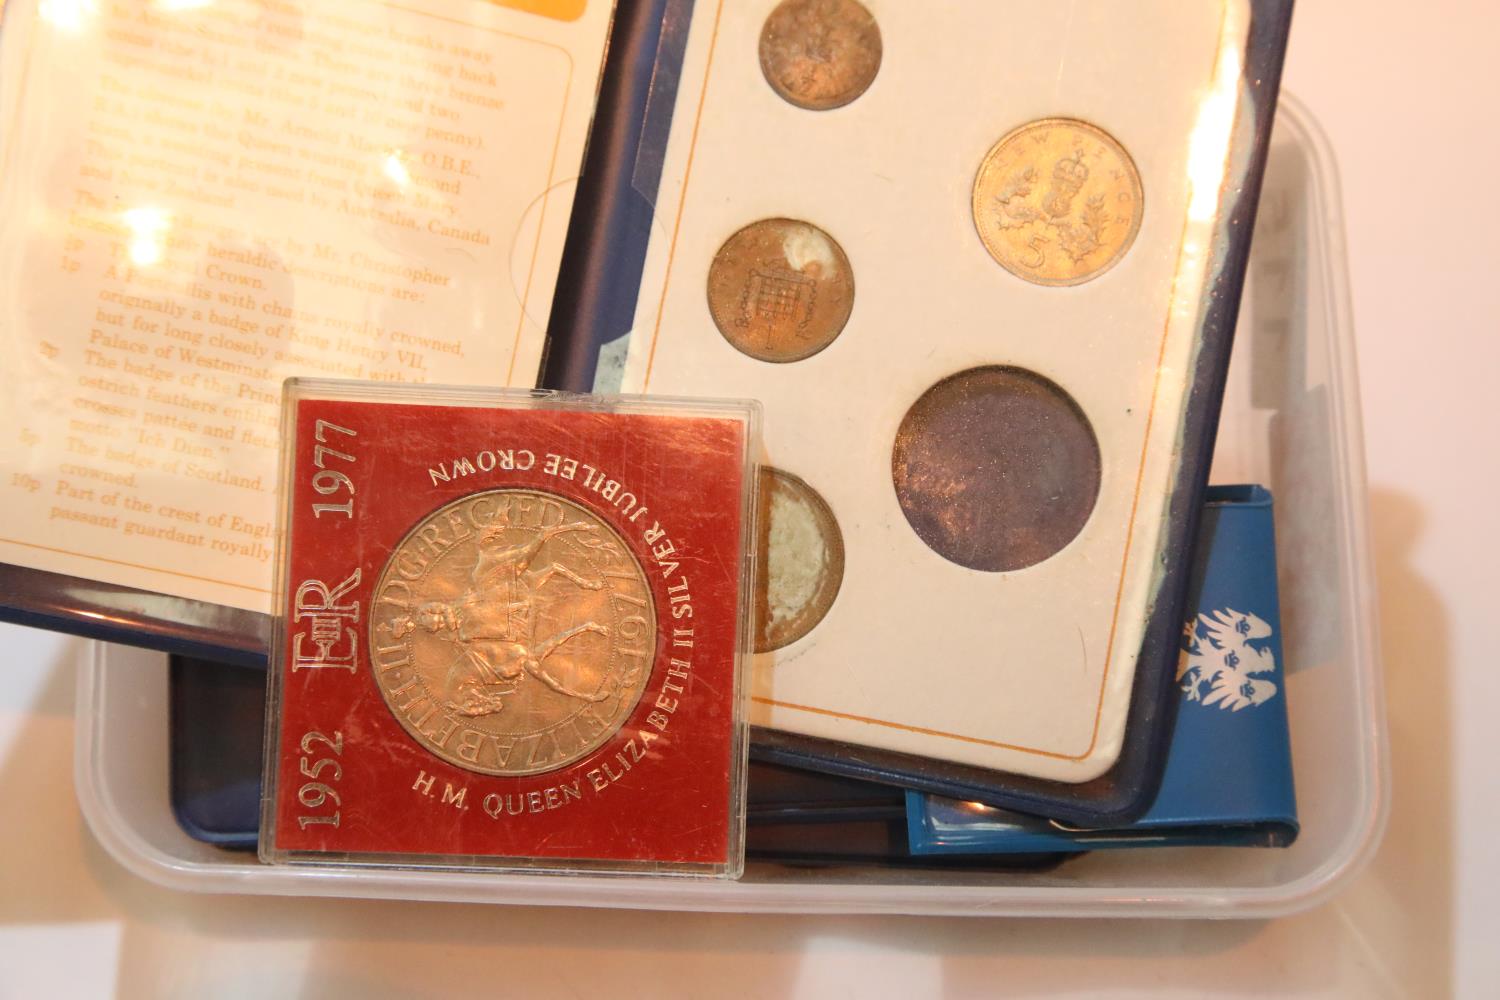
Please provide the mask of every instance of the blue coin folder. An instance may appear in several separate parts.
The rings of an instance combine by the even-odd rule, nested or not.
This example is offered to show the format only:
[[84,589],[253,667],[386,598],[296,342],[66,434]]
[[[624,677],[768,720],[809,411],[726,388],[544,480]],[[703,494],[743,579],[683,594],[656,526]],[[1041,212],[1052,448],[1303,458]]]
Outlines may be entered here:
[[907,821],[911,852],[924,855],[1029,852],[1077,852],[1109,848],[1157,846],[1287,846],[1298,833],[1277,581],[1272,496],[1261,486],[1210,486],[1201,526],[1188,607],[1195,610],[1184,624],[1177,682],[1179,703],[1160,791],[1150,809],[1137,821],[1116,828],[1084,829],[989,806],[908,790]]

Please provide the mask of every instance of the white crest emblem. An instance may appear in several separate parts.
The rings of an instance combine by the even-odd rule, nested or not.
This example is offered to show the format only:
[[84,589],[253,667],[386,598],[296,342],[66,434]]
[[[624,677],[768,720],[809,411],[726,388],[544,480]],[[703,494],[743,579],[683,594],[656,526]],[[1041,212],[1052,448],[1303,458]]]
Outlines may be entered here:
[[1272,635],[1272,626],[1254,614],[1225,609],[1215,611],[1210,615],[1201,613],[1184,626],[1184,649],[1178,666],[1177,679],[1186,701],[1237,711],[1269,701],[1277,693],[1277,685],[1265,676],[1276,671],[1276,661],[1270,649],[1257,645]]

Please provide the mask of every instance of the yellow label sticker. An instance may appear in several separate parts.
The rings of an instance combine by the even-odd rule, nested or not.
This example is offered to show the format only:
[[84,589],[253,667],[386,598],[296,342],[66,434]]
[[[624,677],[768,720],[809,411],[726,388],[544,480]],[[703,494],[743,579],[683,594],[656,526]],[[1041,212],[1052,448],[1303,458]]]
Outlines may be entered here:
[[575,21],[585,12],[588,0],[488,0],[492,4],[562,21]]

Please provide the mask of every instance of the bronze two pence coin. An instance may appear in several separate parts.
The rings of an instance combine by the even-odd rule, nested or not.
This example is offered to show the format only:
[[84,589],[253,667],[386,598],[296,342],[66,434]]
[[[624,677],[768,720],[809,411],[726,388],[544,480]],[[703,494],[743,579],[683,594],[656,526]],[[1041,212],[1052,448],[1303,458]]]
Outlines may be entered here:
[[861,96],[873,82],[881,65],[883,49],[879,27],[867,8],[854,0],[784,0],[768,17],[762,29],[759,47],[760,63],[767,82],[785,101],[807,110],[828,110],[844,106]]

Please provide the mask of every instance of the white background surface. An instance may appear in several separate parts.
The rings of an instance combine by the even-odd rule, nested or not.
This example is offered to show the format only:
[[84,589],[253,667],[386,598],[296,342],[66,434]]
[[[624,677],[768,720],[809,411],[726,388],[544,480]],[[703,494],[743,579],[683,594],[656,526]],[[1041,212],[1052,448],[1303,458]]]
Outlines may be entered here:
[[1331,905],[1285,920],[1221,923],[744,917],[188,896],[155,888],[122,871],[91,841],[71,793],[72,657],[66,639],[0,627],[0,996],[409,996],[456,990],[490,994],[769,996],[1103,995],[1494,996],[1500,977],[1500,858],[1494,848],[1500,816],[1493,714],[1500,698],[1496,624],[1496,419],[1490,411],[1500,393],[1500,252],[1496,248],[1500,14],[1478,0],[1301,1],[1286,81],[1326,126],[1342,169],[1365,411],[1394,777],[1393,813],[1384,846],[1367,872]]

